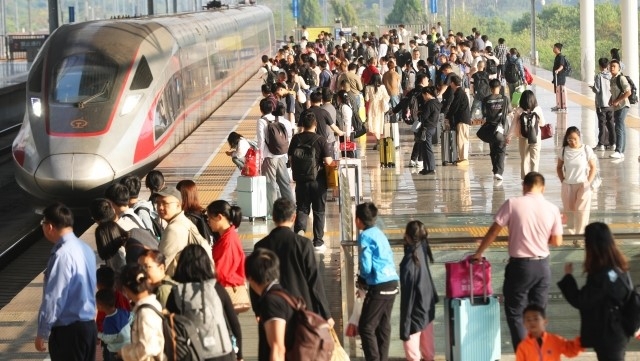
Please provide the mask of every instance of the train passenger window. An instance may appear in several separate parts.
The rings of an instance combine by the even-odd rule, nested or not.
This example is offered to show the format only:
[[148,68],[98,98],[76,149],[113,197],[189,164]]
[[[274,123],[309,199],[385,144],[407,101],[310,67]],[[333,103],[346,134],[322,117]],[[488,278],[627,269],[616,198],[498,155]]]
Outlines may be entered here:
[[157,103],[156,108],[154,115],[154,135],[156,140],[160,138],[165,132],[170,125],[171,125],[172,121],[165,105],[164,96],[160,96],[160,97]]
[[141,58],[135,74],[131,83],[130,90],[137,90],[144,89],[148,88],[153,80],[153,76],[145,56],[142,56]]
[[107,100],[113,87],[117,71],[117,65],[104,57],[96,53],[85,53],[70,56],[62,60],[59,66],[55,69],[54,76],[53,102],[61,103],[94,102]]

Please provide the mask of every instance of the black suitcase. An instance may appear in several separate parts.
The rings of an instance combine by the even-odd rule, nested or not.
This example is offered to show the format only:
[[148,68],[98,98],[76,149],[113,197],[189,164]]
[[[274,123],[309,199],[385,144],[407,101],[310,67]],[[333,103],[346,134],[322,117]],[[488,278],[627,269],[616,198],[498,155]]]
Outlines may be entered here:
[[456,130],[447,130],[442,132],[441,154],[442,158],[442,165],[445,166],[448,164],[455,164],[458,157],[457,153],[456,136]]

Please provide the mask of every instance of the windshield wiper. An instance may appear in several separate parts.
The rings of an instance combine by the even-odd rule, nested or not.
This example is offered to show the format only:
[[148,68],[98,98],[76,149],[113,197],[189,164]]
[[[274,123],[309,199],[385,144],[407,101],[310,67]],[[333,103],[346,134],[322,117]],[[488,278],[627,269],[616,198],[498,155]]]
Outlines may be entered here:
[[87,103],[88,103],[105,94],[106,94],[110,83],[108,80],[104,85],[101,91],[89,97],[84,100],[77,103],[77,107],[80,109],[83,109]]

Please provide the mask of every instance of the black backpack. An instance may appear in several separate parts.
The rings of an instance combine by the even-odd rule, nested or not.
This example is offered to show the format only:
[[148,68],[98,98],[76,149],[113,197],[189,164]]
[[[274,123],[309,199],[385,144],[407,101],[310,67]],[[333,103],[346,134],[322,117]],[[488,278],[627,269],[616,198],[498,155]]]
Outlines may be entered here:
[[196,226],[201,236],[211,245],[217,240],[216,233],[212,231],[206,219],[206,215],[202,213],[192,212],[185,212],[185,216],[191,220]]
[[496,61],[490,58],[487,58],[486,62],[486,66],[485,68],[487,73],[491,75],[493,75],[497,74],[497,65]]
[[572,68],[570,63],[566,57],[564,57],[564,64],[565,62],[563,69],[563,73],[567,76],[571,75],[572,71]]
[[315,144],[321,137],[317,135],[308,143],[299,143],[296,148],[295,148],[291,157],[291,162],[292,176],[294,181],[299,182],[315,181],[318,175],[319,167],[317,159]]
[[185,316],[172,313],[166,315],[162,313],[155,307],[149,304],[142,304],[138,307],[138,311],[143,308],[147,308],[156,312],[162,319],[162,328],[164,340],[164,353],[168,361],[192,361],[201,360],[204,353],[204,349],[197,329],[195,325],[190,319]]
[[537,138],[539,130],[539,115],[532,111],[530,112],[523,112],[520,116],[520,127],[521,135],[528,140],[528,144],[533,144],[537,143]]
[[[145,206],[140,206],[134,209],[134,213],[140,217],[140,212],[143,211],[148,213],[152,223],[152,227],[151,232],[157,239],[160,239],[164,230],[164,228],[159,218],[153,216],[152,210]],[[132,216],[131,219],[135,220]],[[139,227],[145,229],[145,227]]]
[[491,93],[489,82],[489,78],[487,72],[481,71],[476,73],[472,76],[474,79],[474,98],[481,101],[482,100]]
[[315,75],[314,70],[307,66],[303,68],[303,76],[305,81],[308,86],[313,88],[317,86],[315,78]]
[[616,79],[617,85],[621,92],[623,91],[620,76],[625,76],[625,77],[631,88],[631,94],[628,98],[630,104],[634,104],[638,103],[638,99],[637,90],[636,86],[630,77],[623,74],[619,74],[621,75]]
[[265,79],[264,78],[264,83],[271,85],[276,83],[277,81],[277,76],[268,65],[265,65],[264,68],[266,69],[267,73]]
[[288,150],[289,146],[289,142],[287,132],[285,125],[280,122],[277,116],[274,121],[264,118],[267,122],[267,126],[265,140],[268,150],[274,155],[279,155],[286,154]]
[[506,65],[505,74],[505,80],[509,83],[518,83],[521,79],[520,80],[520,75],[518,71],[516,62],[514,61],[508,61]]
[[627,281],[625,283],[629,291],[629,295],[621,306],[621,318],[623,329],[628,336],[633,337],[640,327],[640,294],[637,289],[633,284],[629,272],[626,272]]

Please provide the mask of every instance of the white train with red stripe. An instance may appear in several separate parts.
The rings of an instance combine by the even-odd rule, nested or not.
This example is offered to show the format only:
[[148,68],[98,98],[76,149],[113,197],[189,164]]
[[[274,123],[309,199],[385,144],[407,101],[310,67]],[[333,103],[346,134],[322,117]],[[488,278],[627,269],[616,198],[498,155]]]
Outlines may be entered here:
[[255,73],[260,65],[260,55],[273,52],[275,44],[273,14],[266,6],[242,6],[235,8],[141,18],[97,21],[60,26],[47,40],[33,63],[27,82],[27,110],[22,127],[13,144],[13,156],[16,166],[16,179],[19,185],[36,198],[49,200],[56,199],[68,202],[86,200],[90,196],[100,195],[106,185],[130,173],[143,175],[154,167]]

